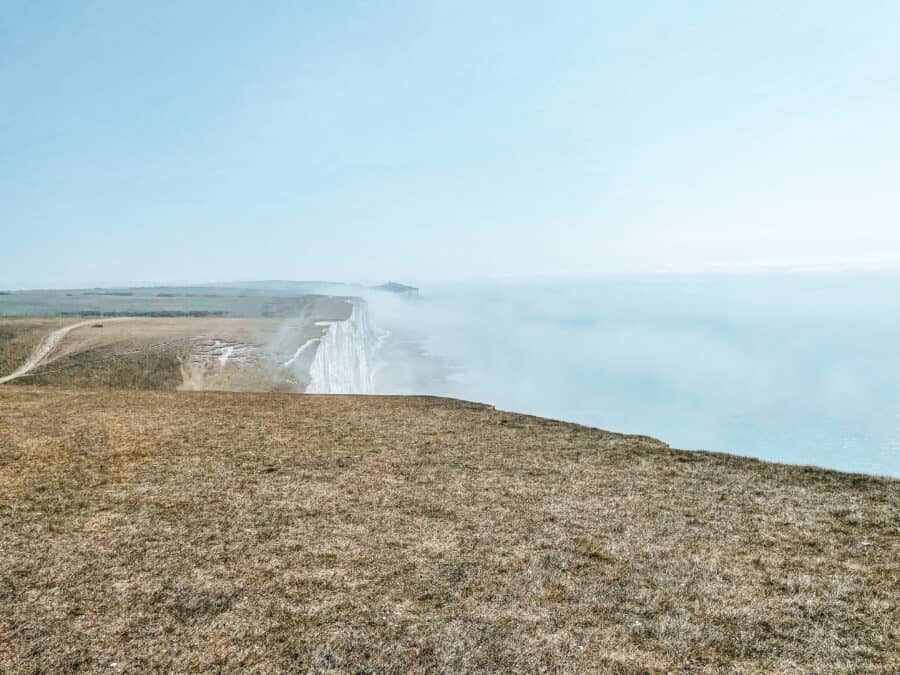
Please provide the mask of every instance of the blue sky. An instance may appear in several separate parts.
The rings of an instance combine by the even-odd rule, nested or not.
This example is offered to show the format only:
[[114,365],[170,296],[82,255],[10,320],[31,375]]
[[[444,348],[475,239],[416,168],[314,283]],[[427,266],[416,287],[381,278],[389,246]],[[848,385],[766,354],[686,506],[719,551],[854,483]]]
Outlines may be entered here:
[[409,281],[536,276],[593,276],[610,272],[711,269],[777,264],[894,264],[900,260],[900,8],[897,2],[488,2],[19,2],[0,2],[0,286],[13,287],[270,278]]

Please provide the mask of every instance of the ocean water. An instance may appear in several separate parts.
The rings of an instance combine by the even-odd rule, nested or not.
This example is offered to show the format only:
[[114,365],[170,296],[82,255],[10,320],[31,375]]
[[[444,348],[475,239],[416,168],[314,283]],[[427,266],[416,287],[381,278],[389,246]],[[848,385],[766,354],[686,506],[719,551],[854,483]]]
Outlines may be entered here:
[[620,432],[652,435],[678,448],[724,451],[768,460],[900,477],[900,275],[894,271],[732,275],[626,277],[571,282],[452,284],[425,288],[417,301],[381,296],[370,298],[370,307],[380,326],[425,351],[417,366],[387,358],[375,388],[382,392],[443,394],[491,403],[499,408],[577,422]]

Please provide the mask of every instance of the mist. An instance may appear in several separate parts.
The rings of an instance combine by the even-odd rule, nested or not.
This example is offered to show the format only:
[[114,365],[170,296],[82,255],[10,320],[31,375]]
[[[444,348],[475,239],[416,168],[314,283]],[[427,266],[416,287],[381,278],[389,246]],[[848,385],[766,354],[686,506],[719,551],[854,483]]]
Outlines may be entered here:
[[426,288],[418,299],[404,299],[381,293],[367,295],[373,319],[406,347],[386,353],[375,387],[382,393],[447,395],[493,404],[499,408],[577,422],[621,432],[653,435],[676,447],[733,452],[771,460],[893,475],[900,475],[900,365],[894,355],[900,332],[895,320],[900,303],[890,292],[899,281],[897,272],[620,277],[588,282],[450,284]]

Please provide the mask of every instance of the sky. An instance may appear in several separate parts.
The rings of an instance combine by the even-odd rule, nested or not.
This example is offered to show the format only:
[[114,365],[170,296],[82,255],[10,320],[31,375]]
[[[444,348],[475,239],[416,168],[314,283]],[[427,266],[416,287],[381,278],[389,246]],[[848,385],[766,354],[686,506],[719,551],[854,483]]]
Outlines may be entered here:
[[743,269],[787,265],[896,265],[900,258],[900,4],[895,1],[647,2],[428,2],[70,2],[0,0],[0,288],[268,279],[395,280],[406,281],[547,277],[588,277],[612,273]]

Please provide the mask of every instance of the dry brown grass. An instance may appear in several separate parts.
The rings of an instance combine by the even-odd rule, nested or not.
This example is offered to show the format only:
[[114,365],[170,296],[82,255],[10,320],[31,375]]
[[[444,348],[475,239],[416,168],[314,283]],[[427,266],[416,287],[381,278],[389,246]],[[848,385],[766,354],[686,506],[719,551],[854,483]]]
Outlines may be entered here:
[[0,386],[0,670],[18,672],[110,669],[113,662],[126,671],[306,671],[857,672],[897,672],[900,592],[900,482],[709,454],[680,453],[655,442],[443,399],[81,390]]
[[30,318],[17,318],[1,317],[0,322],[0,376],[11,373],[24,363],[46,336],[53,331],[78,321],[78,319]]
[[20,386],[52,386],[135,389],[154,389],[175,390],[182,382],[181,364],[187,345],[176,345],[150,349],[134,354],[130,345],[111,345],[113,346],[85,350],[54,358],[52,362],[37,367],[26,376],[13,380],[8,384]]
[[[9,383],[21,386],[43,385],[73,387],[173,390],[296,391],[298,387],[286,381],[286,376],[293,380],[297,379],[294,373],[281,371],[279,367],[307,338],[320,336],[323,329],[315,325],[315,319],[230,318],[142,318],[87,320],[87,324],[68,333],[36,368]],[[23,364],[42,340],[54,330],[70,323],[84,323],[86,319],[16,319],[0,318],[0,364],[6,364],[0,375],[11,373]],[[262,361],[247,365],[237,365],[235,358],[224,368],[214,356],[199,365],[189,355],[191,351],[217,340],[272,347],[273,352],[261,351]],[[327,303],[314,304],[326,317]]]

